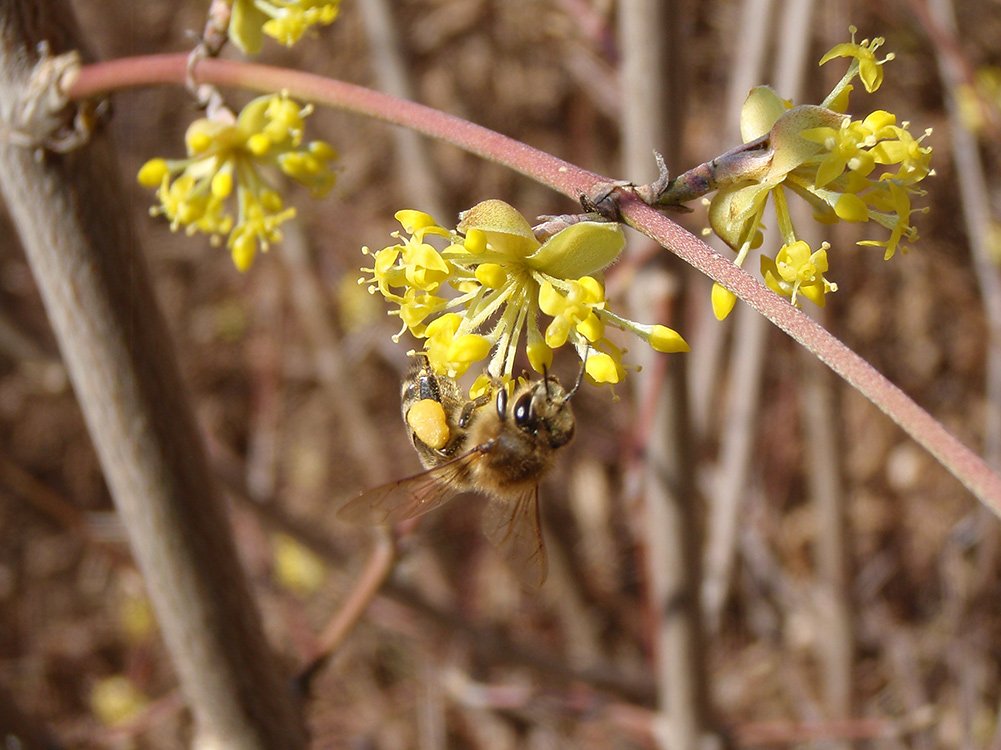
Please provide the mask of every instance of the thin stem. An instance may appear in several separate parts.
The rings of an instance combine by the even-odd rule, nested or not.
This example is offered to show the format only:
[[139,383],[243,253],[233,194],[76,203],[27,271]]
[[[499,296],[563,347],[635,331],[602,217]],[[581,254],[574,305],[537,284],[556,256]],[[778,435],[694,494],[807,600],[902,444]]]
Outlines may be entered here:
[[[739,389],[731,391],[722,412],[725,429],[720,436],[719,463],[709,500],[706,533],[705,567],[702,594],[708,624],[714,634],[719,632],[724,604],[729,594],[734,563],[738,554],[738,539],[750,469],[758,412],[765,334],[759,317],[742,308],[734,312],[732,353],[729,362],[729,382],[742,384]],[[740,25],[733,37],[736,53],[729,66],[733,72],[729,84],[725,121],[734,124],[721,136],[720,145],[741,137],[737,125],[746,93],[764,75],[764,62],[773,25],[770,21],[772,13],[772,0],[743,0]],[[692,384],[715,382],[714,375],[721,370],[724,337],[708,302],[704,306],[703,328],[713,333],[697,344],[698,355],[690,361]],[[715,402],[715,391],[703,385],[693,398],[693,411],[702,414],[701,424],[706,425],[709,408],[720,408]],[[738,254],[735,264],[741,265],[749,249],[747,241]],[[704,345],[709,351],[699,351]]]
[[[509,167],[576,200],[608,179],[496,132],[426,106],[351,84],[296,70],[226,60],[206,59],[198,62],[194,70],[196,80],[221,86],[231,86],[266,93],[285,91],[292,96],[404,127],[457,146],[471,153]],[[145,57],[127,58],[84,66],[66,93],[75,100],[100,96],[114,90],[157,84],[183,84],[186,78],[188,55],[155,55]]]
[[[895,421],[996,514],[1001,518],[1001,478],[939,423],[874,368],[810,318],[710,248],[706,244],[634,196],[624,192],[620,196],[620,211],[626,223],[652,238],[704,274],[729,289],[815,355]],[[574,199],[592,192],[595,187],[610,182],[605,178],[485,128],[435,110],[357,86],[297,71],[244,63],[210,59],[199,62],[194,70],[199,81],[263,91],[285,90],[295,96],[412,129],[447,142],[512,169]],[[155,84],[185,84],[188,58],[183,54],[122,59],[83,67],[67,92],[72,99],[93,97],[126,87]]]
[[[991,191],[987,182],[987,172],[980,154],[975,134],[964,124],[955,95],[965,83],[962,59],[957,60],[944,43],[937,39],[935,50],[945,94],[945,103],[950,122],[949,127],[962,213],[987,325],[985,389],[987,397],[984,409],[984,454],[987,461],[996,468],[1001,468],[1001,280],[990,242],[993,219],[990,200]],[[938,19],[942,34],[953,34],[955,12],[949,0],[933,0],[931,5],[932,17],[926,13],[919,15],[931,35],[930,27]],[[912,1],[911,6],[917,8],[918,3]]]
[[392,571],[396,558],[396,544],[390,532],[380,529],[376,535],[376,541],[365,567],[347,598],[339,608],[320,636],[320,646],[316,654],[296,679],[296,687],[302,695],[309,695],[314,680],[336,652],[347,636],[364,614]]
[[[98,137],[70,158],[38,158],[29,150],[5,143],[0,146],[0,189],[37,283],[110,490],[146,584],[182,690],[195,717],[194,745],[249,749],[306,747],[305,729],[268,644],[215,484],[212,480],[164,316],[157,305],[152,281],[123,206],[126,202],[113,147],[107,139]],[[41,39],[79,39],[67,2],[0,2],[0,100],[19,108],[30,89],[26,75]],[[183,83],[183,63],[177,80]]]
[[[368,0],[358,4],[363,18],[374,70],[380,89],[403,99],[414,98],[411,71],[403,59],[403,50],[393,17],[395,4],[385,0]],[[405,194],[419,201],[419,207],[436,217],[445,215],[439,182],[436,178],[430,153],[413,130],[401,129],[393,132],[394,144],[398,162],[396,166],[399,182]]]
[[[647,606],[651,618],[652,670],[657,679],[658,745],[677,750],[698,750],[712,713],[701,606],[698,594],[701,584],[701,538],[697,518],[701,509],[696,497],[691,425],[688,411],[686,367],[676,366],[665,372],[660,366],[646,369],[635,381],[638,409],[653,401],[654,420],[645,441],[643,535]],[[688,21],[680,3],[669,0],[625,0],[619,4],[619,36],[622,53],[620,72],[623,104],[622,131],[624,172],[639,179],[653,172],[650,156],[654,149],[664,152],[668,162],[680,161],[685,85],[677,62],[685,58],[684,26]],[[641,292],[628,295],[634,317],[650,302]],[[686,283],[692,273],[686,271],[683,276],[677,307],[683,311]],[[630,249],[634,253],[650,241],[637,237]]]

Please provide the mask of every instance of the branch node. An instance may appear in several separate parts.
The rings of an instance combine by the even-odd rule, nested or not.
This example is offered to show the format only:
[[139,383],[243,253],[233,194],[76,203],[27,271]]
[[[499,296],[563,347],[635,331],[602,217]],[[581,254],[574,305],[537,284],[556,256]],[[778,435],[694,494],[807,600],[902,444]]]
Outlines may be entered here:
[[6,124],[3,140],[10,144],[37,150],[36,157],[41,158],[43,150],[65,153],[81,147],[89,140],[97,125],[111,109],[108,100],[74,102],[69,99],[67,92],[75,81],[81,68],[80,53],[74,50],[57,56],[52,56],[48,43],[44,41],[37,45],[39,59],[19,97],[4,108],[3,119]]

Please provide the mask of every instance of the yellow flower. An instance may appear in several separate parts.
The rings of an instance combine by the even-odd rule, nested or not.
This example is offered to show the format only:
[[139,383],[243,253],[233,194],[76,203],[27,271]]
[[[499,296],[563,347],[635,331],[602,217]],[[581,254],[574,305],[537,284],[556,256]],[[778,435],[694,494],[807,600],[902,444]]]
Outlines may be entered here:
[[765,256],[761,258],[761,270],[767,286],[777,293],[790,299],[793,304],[798,304],[798,296],[803,295],[819,306],[825,306],[825,293],[837,290],[837,285],[824,278],[824,274],[828,269],[827,250],[830,246],[825,242],[817,252],[811,252],[809,244],[801,240],[782,247],[774,260]]
[[732,311],[736,303],[737,299],[735,294],[718,283],[714,283],[711,292],[711,306],[717,320],[722,321],[726,319]]
[[[625,243],[621,228],[615,223],[583,221],[570,225],[540,243],[527,220],[511,206],[497,199],[480,203],[463,214],[456,230],[442,228],[427,214],[409,210],[396,213],[406,237],[393,233],[400,243],[374,252],[362,249],[375,260],[362,282],[400,307],[390,314],[400,315],[402,330],[422,339],[430,363],[437,372],[454,377],[466,372],[474,363],[489,358],[486,373],[475,381],[472,392],[482,393],[495,381],[512,382],[516,355],[523,341],[530,367],[544,373],[552,364],[554,350],[570,344],[584,362],[585,373],[595,382],[618,383],[624,376],[623,351],[606,337],[606,325],[633,333],[661,352],[688,351],[682,336],[662,325],[642,325],[621,317],[610,311],[599,273],[617,258]],[[540,315],[551,319],[540,324]]]
[[872,151],[881,139],[896,134],[892,129],[895,118],[891,113],[879,110],[860,121],[851,121],[845,118],[838,129],[824,127],[807,129],[802,132],[802,138],[821,144],[827,152],[820,162],[814,182],[817,187],[824,187],[842,174],[847,169],[857,173],[862,176],[868,176],[877,164],[876,155]]
[[857,73],[867,92],[872,93],[880,87],[883,79],[883,63],[894,59],[894,54],[889,54],[882,60],[877,60],[874,53],[886,40],[880,36],[871,40],[865,39],[860,43],[855,42],[856,27],[850,25],[849,29],[852,38],[851,42],[839,44],[833,48],[820,60],[819,65],[823,65],[833,59],[841,57],[848,57],[853,59],[848,73],[853,76]]
[[265,33],[287,47],[294,45],[310,27],[317,25],[330,25],[336,18],[339,11],[339,0],[235,0],[228,29],[230,37],[244,54],[256,54],[260,51]]
[[[234,120],[198,119],[190,125],[185,136],[188,158],[175,160],[155,158],[143,165],[138,174],[139,183],[156,189],[160,205],[150,210],[153,215],[165,215],[174,231],[183,227],[188,234],[201,232],[209,235],[215,245],[225,236],[235,264],[241,271],[249,267],[258,249],[265,250],[281,239],[280,225],[295,216],[294,208],[285,208],[282,198],[261,173],[262,168],[274,167],[309,189],[316,196],[323,196],[332,186],[335,179],[329,163],[337,156],[328,144],[318,140],[302,146],[304,121],[311,109],[299,105],[284,95],[271,95],[258,98],[248,104]],[[235,215],[230,200],[235,189]]]
[[898,171],[891,176],[904,185],[917,183],[933,172],[930,168],[932,148],[920,145],[922,141],[931,134],[932,129],[926,129],[922,136],[915,139],[905,127],[891,126],[894,137],[881,141],[871,150],[876,163],[883,165],[899,165]]
[[148,706],[149,700],[130,678],[123,675],[114,675],[97,680],[91,688],[89,699],[91,711],[100,722],[107,726],[117,726],[128,722]]
[[892,258],[901,241],[905,239],[909,242],[915,242],[918,237],[916,229],[909,224],[909,218],[912,211],[909,190],[892,180],[880,182],[877,189],[865,196],[876,210],[869,211],[871,218],[892,231],[887,241],[865,240],[856,243],[862,246],[884,247],[884,261]]
[[326,567],[321,559],[314,553],[292,537],[279,532],[272,537],[273,570],[276,581],[284,588],[303,597],[314,594],[322,587],[327,577]]
[[459,330],[464,318],[454,312],[438,317],[425,328],[426,342],[425,346],[429,360],[437,371],[454,378],[465,373],[472,364],[485,358],[490,351],[491,343],[489,339],[479,334],[464,332]]

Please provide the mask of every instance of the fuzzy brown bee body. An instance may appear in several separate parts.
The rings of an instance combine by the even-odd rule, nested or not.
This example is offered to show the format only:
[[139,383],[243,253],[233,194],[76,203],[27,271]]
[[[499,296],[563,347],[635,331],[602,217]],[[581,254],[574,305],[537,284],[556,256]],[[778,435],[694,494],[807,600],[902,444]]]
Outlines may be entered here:
[[[402,386],[402,414],[425,472],[366,491],[346,504],[338,513],[344,520],[372,523],[393,523],[431,511],[464,491],[479,493],[490,498],[483,516],[484,533],[503,552],[524,583],[537,588],[546,576],[546,562],[538,511],[538,482],[551,467],[557,450],[572,440],[575,422],[569,401],[578,386],[567,392],[553,375],[518,387],[510,396],[505,388],[498,388],[492,400],[489,395],[471,401],[463,399],[455,380],[434,374],[424,359],[418,359]],[[433,440],[411,418],[413,409],[426,400],[440,405],[446,436],[435,430]],[[424,437],[438,444],[430,446]]]

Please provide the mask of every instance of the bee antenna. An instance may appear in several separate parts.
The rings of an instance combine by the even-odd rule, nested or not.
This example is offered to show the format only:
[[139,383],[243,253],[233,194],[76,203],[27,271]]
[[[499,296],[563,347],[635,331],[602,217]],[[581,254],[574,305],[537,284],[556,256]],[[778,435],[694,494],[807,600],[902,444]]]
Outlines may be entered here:
[[585,347],[583,355],[580,371],[574,385],[567,394],[565,400],[569,401],[578,390],[582,384],[586,369],[586,360],[590,347],[589,345]]
[[542,365],[543,374],[544,378],[543,379],[544,387],[547,398],[547,400],[551,400],[551,395],[548,382],[549,375],[548,374],[548,368],[544,362]]

